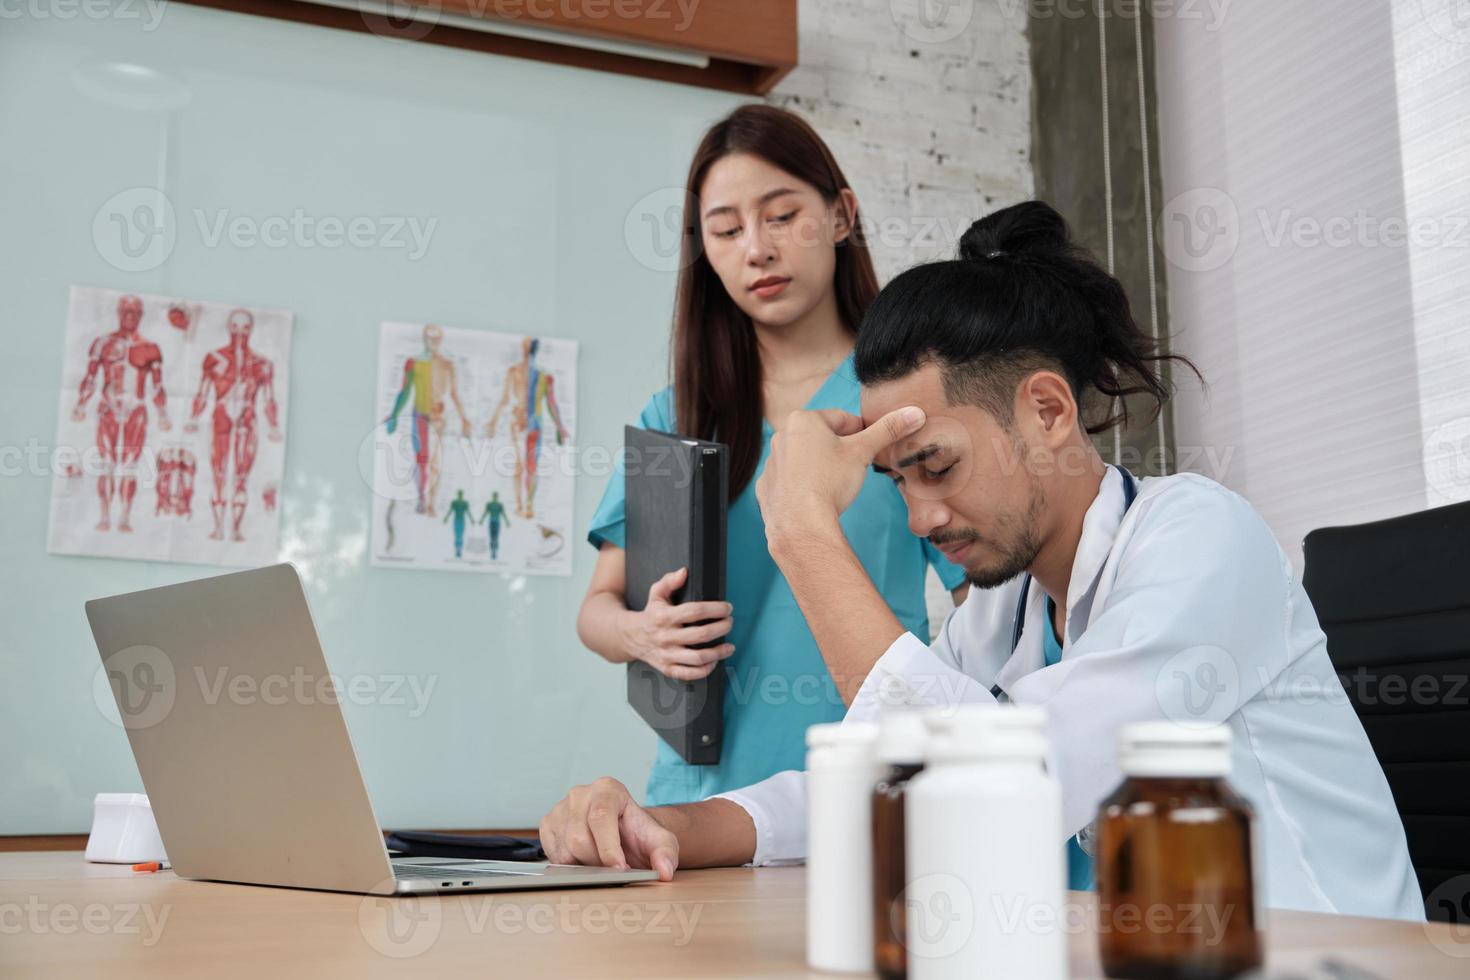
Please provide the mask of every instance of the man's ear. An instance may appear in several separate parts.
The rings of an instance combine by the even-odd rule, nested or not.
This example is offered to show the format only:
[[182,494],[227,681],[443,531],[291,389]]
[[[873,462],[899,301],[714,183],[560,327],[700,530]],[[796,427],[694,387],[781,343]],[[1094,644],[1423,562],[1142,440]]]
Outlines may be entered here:
[[850,188],[841,188],[833,204],[834,220],[834,233],[833,238],[834,244],[846,241],[851,235],[857,215],[857,202],[855,194]]
[[1078,407],[1068,383],[1057,371],[1041,370],[1033,373],[1023,380],[1017,391],[1016,412],[1018,418],[1029,418],[1033,420],[1039,436],[1049,446],[1059,446],[1070,439],[1078,421]]

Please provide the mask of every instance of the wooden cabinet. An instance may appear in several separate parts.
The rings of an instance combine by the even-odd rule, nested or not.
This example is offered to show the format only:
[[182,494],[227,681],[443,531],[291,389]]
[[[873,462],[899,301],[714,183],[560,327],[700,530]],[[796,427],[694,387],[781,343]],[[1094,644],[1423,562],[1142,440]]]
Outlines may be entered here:
[[736,92],[764,94],[795,66],[797,59],[797,0],[186,0],[199,5],[327,27],[373,33],[409,41],[431,43]]

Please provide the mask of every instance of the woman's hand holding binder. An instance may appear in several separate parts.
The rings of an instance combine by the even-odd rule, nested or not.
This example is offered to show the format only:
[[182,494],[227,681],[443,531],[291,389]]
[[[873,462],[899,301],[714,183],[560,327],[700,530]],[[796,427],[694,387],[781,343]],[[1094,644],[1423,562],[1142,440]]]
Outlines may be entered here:
[[732,644],[715,642],[729,633],[733,625],[731,603],[720,601],[672,602],[673,594],[684,585],[688,569],[680,568],[661,577],[650,587],[646,607],[639,611],[629,611],[623,629],[627,647],[636,658],[668,677],[686,682],[707,677],[719,663],[735,652]]

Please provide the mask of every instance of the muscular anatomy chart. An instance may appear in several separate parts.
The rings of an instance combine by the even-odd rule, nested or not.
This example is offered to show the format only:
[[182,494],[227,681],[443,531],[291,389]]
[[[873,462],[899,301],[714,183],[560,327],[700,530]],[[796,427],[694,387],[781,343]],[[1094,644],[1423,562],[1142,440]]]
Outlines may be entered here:
[[[250,497],[279,484],[285,459],[282,433],[292,314],[77,286],[72,290],[67,327],[48,548],[55,553],[240,565],[263,564],[277,557],[278,516]],[[195,478],[209,481],[209,510],[194,506]],[[262,449],[257,418],[264,413],[268,449]]]
[[373,436],[373,564],[381,566],[435,570],[570,574],[571,554],[565,543],[572,521],[572,467],[576,404],[576,342],[559,339],[449,328],[433,324],[384,323],[380,335],[378,407]]
[[207,354],[203,360],[199,385],[185,431],[191,433],[199,431],[198,420],[213,399],[214,406],[209,425],[209,456],[214,492],[210,501],[214,527],[208,537],[217,541],[226,539],[226,517],[229,521],[228,539],[233,542],[244,542],[243,524],[248,504],[249,479],[256,460],[259,443],[256,424],[256,402],[259,395],[269,427],[268,439],[279,444],[283,439],[279,424],[279,408],[274,391],[274,367],[272,361],[251,348],[250,339],[254,326],[254,314],[243,308],[231,311],[227,322],[228,344]]

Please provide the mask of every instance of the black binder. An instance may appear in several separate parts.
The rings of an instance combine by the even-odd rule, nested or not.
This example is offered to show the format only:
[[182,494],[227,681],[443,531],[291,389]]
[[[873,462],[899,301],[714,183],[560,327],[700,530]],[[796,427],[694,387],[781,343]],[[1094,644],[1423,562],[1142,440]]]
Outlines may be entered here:
[[520,861],[545,861],[546,857],[538,838],[521,838],[504,835],[466,835],[419,831],[389,832],[385,842],[388,849],[407,857],[440,857],[467,860]]
[[[728,451],[724,445],[629,426],[625,427],[626,563],[625,601],[630,610],[644,609],[651,585],[665,574],[685,566],[689,570],[684,586],[673,594],[673,602],[724,600],[728,478]],[[726,683],[722,665],[702,680],[690,682],[671,679],[642,662],[628,664],[627,697],[629,704],[685,761],[699,766],[719,763],[723,726],[723,701]],[[723,637],[705,645],[725,643]]]

